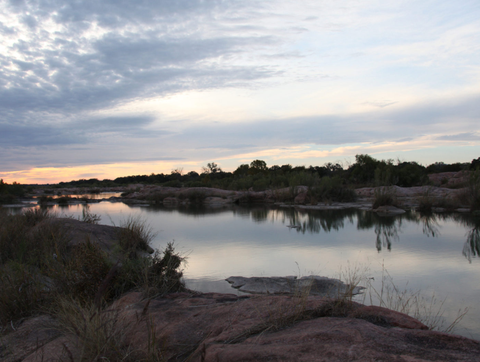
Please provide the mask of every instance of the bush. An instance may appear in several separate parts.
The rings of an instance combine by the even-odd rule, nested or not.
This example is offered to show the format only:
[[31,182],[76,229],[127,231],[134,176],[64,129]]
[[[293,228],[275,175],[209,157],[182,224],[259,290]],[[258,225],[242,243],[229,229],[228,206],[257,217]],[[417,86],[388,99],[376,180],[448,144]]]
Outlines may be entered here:
[[12,183],[14,184],[8,184],[3,181],[3,179],[0,179],[0,204],[10,203],[14,202],[17,198],[25,196],[24,195],[24,193],[23,186],[15,182]]
[[327,177],[323,177],[318,185],[309,189],[308,195],[311,200],[321,201],[350,202],[355,201],[357,197],[355,191],[343,185],[343,181],[338,177],[331,177],[333,178]]

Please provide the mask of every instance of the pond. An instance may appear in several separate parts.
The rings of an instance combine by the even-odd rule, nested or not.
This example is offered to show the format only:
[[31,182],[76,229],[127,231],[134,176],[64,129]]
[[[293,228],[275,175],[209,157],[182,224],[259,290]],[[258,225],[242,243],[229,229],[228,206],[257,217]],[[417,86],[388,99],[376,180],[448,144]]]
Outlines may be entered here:
[[[137,217],[145,221],[156,234],[152,247],[161,248],[173,240],[177,251],[189,258],[184,273],[187,287],[206,292],[210,291],[236,293],[224,279],[230,276],[259,276],[318,275],[345,278],[345,274],[352,273],[363,277],[361,285],[370,286],[367,293],[356,297],[359,302],[378,304],[380,293],[383,301],[398,301],[402,296],[418,303],[420,314],[434,316],[441,310],[436,321],[444,327],[456,320],[459,311],[468,308],[468,314],[460,322],[454,333],[480,340],[480,261],[478,257],[480,234],[480,218],[471,215],[451,214],[436,214],[427,216],[412,212],[394,217],[383,217],[371,212],[352,209],[344,210],[318,211],[287,208],[272,208],[261,206],[210,209],[195,207],[173,208],[146,206],[131,206],[121,203],[101,202],[88,205],[90,213],[101,215],[100,223],[119,226],[130,217]],[[57,214],[81,218],[85,205],[52,206]],[[393,297],[386,294],[394,288]]]

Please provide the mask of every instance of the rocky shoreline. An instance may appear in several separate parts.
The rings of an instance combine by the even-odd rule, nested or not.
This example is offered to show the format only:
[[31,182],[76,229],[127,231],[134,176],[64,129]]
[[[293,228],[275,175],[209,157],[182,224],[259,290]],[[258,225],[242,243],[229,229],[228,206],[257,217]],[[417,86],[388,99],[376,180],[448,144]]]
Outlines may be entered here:
[[[409,210],[418,208],[423,199],[428,198],[433,202],[450,202],[453,207],[432,207],[432,212],[442,212],[449,211],[465,213],[470,212],[469,207],[458,202],[459,197],[464,190],[463,188],[454,189],[436,186],[422,186],[405,188],[396,186],[388,187],[389,192],[393,194],[396,200],[396,206],[384,206],[374,209],[372,207],[375,197],[375,193],[384,188],[370,187],[355,189],[357,200],[353,202],[309,202],[307,197],[308,187],[304,186],[262,191],[234,191],[204,187],[178,188],[148,185],[131,185],[127,187],[109,188],[101,191],[121,193],[121,196],[115,196],[91,199],[84,197],[71,197],[65,203],[72,204],[81,204],[96,203],[104,201],[113,202],[122,202],[126,204],[139,206],[162,205],[168,207],[178,207],[199,204],[207,207],[218,208],[247,204],[262,204],[285,208],[295,208],[315,210],[339,210],[352,208],[369,211],[376,211],[381,214],[388,215],[397,215]],[[56,190],[59,195],[82,195],[86,190],[74,188],[64,188]],[[41,189],[34,197],[16,206],[33,206],[42,194]],[[41,204],[49,206],[59,203],[53,199]],[[290,201],[278,201],[283,199]]]

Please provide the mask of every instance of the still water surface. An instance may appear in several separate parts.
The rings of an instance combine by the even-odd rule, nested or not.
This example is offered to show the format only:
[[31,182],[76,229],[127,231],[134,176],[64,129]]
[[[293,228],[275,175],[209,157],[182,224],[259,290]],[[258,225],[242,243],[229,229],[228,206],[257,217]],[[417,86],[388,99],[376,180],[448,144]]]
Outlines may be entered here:
[[[151,226],[156,235],[152,246],[163,249],[167,242],[175,242],[176,250],[189,257],[184,273],[188,287],[202,291],[236,292],[223,280],[230,276],[281,276],[294,275],[301,276],[314,274],[338,278],[342,270],[358,270],[366,276],[377,291],[381,290],[382,275],[388,272],[397,288],[401,290],[420,291],[427,299],[435,295],[438,306],[443,301],[445,323],[449,324],[456,318],[458,310],[468,307],[469,311],[455,333],[480,340],[480,261],[478,257],[480,218],[458,214],[422,216],[413,212],[394,217],[382,217],[372,212],[356,210],[330,211],[309,211],[280,208],[274,209],[266,207],[236,207],[225,209],[144,207],[140,206],[130,206],[120,203],[101,202],[89,205],[89,211],[101,216],[100,224],[119,225],[130,216],[139,217]],[[81,218],[84,205],[72,205],[67,207],[53,207],[57,213]],[[288,228],[296,224],[299,228]]]

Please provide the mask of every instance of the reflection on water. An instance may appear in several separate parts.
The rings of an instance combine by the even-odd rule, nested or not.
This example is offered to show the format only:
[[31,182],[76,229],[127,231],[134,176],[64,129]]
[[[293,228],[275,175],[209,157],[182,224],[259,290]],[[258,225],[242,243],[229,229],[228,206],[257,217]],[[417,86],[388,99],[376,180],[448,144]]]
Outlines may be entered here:
[[[355,225],[357,230],[372,230],[374,234],[373,243],[377,251],[380,252],[385,249],[391,251],[395,244],[400,240],[405,222],[421,225],[423,234],[428,237],[435,238],[441,236],[441,224],[450,221],[467,228],[466,238],[462,251],[463,256],[470,262],[480,256],[480,217],[468,214],[448,213],[442,214],[410,212],[394,216],[381,216],[374,212],[355,209],[331,210],[318,210],[287,208],[273,208],[266,206],[255,206],[251,207],[235,206],[228,208],[210,208],[194,205],[175,208],[159,206],[142,207],[142,211],[152,214],[179,214],[194,218],[232,213],[234,217],[239,217],[243,219],[248,219],[258,224],[269,222],[279,222],[287,226],[294,226],[293,230],[301,234],[313,234],[339,232],[348,225]],[[41,206],[65,214],[72,210],[72,205]],[[136,205],[116,204],[128,208],[133,211],[140,208]],[[86,208],[90,205],[76,205],[77,208]],[[80,220],[84,210],[80,210],[79,215]],[[12,209],[12,212],[22,212],[18,209]]]
[[480,219],[477,215],[477,217],[469,215],[469,216],[461,218],[460,222],[469,229],[466,234],[466,240],[463,249],[463,254],[471,264],[473,258],[480,256]]
[[472,229],[467,233],[467,239],[464,245],[463,252],[463,254],[471,263],[472,257],[475,257],[479,256],[480,250],[480,231],[478,227],[476,227]]

